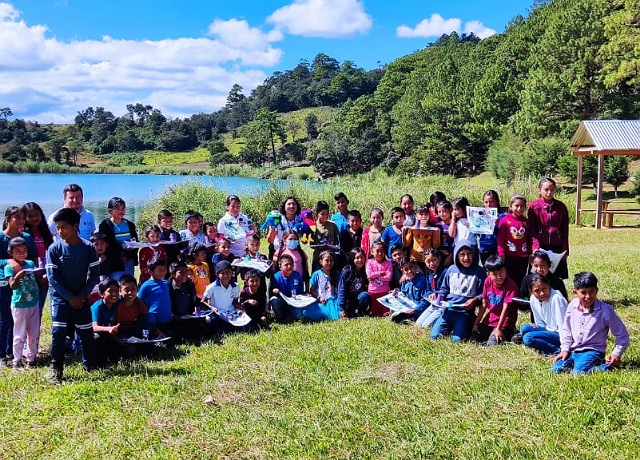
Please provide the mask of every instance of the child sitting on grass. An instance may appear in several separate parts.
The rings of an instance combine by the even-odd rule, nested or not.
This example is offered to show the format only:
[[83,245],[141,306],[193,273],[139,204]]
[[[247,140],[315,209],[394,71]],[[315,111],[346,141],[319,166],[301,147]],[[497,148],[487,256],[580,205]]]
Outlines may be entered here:
[[197,296],[194,284],[188,277],[189,270],[187,266],[184,262],[177,261],[170,265],[171,276],[169,280],[169,292],[173,321],[173,331],[175,339],[195,339],[199,337],[203,324],[204,318],[196,318],[183,320],[181,316],[192,315],[195,313],[197,308],[202,307],[201,299]]
[[[560,332],[560,346],[561,352],[553,358],[552,372],[556,373],[569,372],[576,374],[584,374],[596,371],[605,371],[612,370],[620,365],[622,355],[629,344],[629,335],[626,328],[611,306],[597,298],[598,290],[598,280],[593,273],[585,271],[576,274],[573,281],[575,298],[569,303],[562,328]],[[610,331],[615,338],[615,345],[611,353],[605,357],[608,336]]]
[[212,307],[214,311],[215,318],[210,317],[213,330],[218,333],[225,332],[238,332],[251,330],[252,326],[250,323],[243,326],[237,326],[232,323],[239,315],[242,311],[238,300],[240,293],[239,285],[232,281],[233,271],[231,265],[228,261],[224,260],[217,263],[215,267],[216,280],[207,287],[203,297],[203,301]]
[[100,282],[98,286],[101,298],[91,306],[92,318],[92,326],[94,334],[97,361],[98,365],[103,365],[109,362],[115,363],[119,360],[123,353],[122,342],[118,337],[120,328],[116,320],[118,307],[117,306],[118,302],[119,286],[117,281],[112,279],[107,279]]
[[437,299],[437,293],[441,286],[445,271],[445,269],[441,263],[441,255],[438,249],[432,248],[425,251],[425,264],[428,289],[425,295],[431,301],[431,305],[427,307],[425,311],[416,319],[416,326],[426,328],[432,326],[442,314],[444,310],[441,306],[433,302]]
[[434,325],[430,335],[431,339],[437,339],[450,334],[453,342],[458,342],[468,338],[476,316],[475,307],[481,301],[483,285],[486,274],[484,269],[480,267],[477,246],[471,240],[461,240],[454,250],[453,257],[455,263],[448,268],[444,276],[442,285],[438,293],[443,295],[448,305],[441,316]]
[[340,318],[341,313],[336,300],[337,290],[337,275],[334,266],[334,253],[328,249],[319,254],[319,263],[321,268],[317,270],[312,274],[310,282],[310,295],[319,301],[305,309],[303,313],[304,317],[313,321],[327,320],[334,320]]
[[556,355],[560,353],[560,336],[559,332],[563,324],[567,308],[567,301],[561,293],[551,288],[549,280],[539,273],[530,273],[522,282],[527,285],[530,293],[529,301],[534,320],[533,324],[523,324],[520,329],[519,337],[513,336],[512,341],[516,343],[522,342],[526,346],[547,355]]
[[509,278],[502,258],[494,255],[489,257],[484,264],[488,276],[485,280],[482,295],[482,305],[474,324],[473,329],[472,340],[479,342],[486,342],[485,346],[493,346],[510,340],[515,332],[515,325],[517,321],[517,309],[512,303],[512,299],[518,295],[518,288],[514,281]]
[[165,278],[167,271],[166,261],[160,258],[156,258],[149,261],[148,266],[151,278],[141,285],[137,296],[146,304],[153,319],[156,328],[161,330],[164,336],[171,336],[171,327],[172,319],[171,300],[169,294],[168,282]]
[[400,263],[403,275],[401,279],[400,291],[408,298],[416,304],[416,308],[410,310],[405,312],[400,312],[392,315],[392,321],[399,323],[407,320],[411,320],[415,321],[426,309],[428,305],[426,298],[428,291],[428,285],[427,280],[423,273],[419,270],[417,263],[409,257],[404,257]]
[[245,285],[240,294],[239,301],[241,306],[256,325],[261,328],[267,328],[268,326],[266,296],[266,290],[263,288],[264,278],[257,270],[251,269],[245,273],[244,281]]
[[161,335],[155,329],[154,321],[149,314],[148,307],[142,300],[137,297],[138,289],[137,282],[133,276],[129,275],[124,275],[118,280],[120,295],[120,300],[116,315],[116,322],[119,326],[119,336],[123,339],[134,336],[142,339],[142,330],[148,330],[156,336]]
[[294,270],[294,263],[293,259],[290,255],[282,254],[278,261],[279,270],[273,275],[271,283],[269,304],[274,314],[276,321],[284,323],[290,322],[301,317],[302,313],[300,309],[291,306],[280,296],[292,297],[292,296],[304,294],[304,286],[302,278],[300,274]]

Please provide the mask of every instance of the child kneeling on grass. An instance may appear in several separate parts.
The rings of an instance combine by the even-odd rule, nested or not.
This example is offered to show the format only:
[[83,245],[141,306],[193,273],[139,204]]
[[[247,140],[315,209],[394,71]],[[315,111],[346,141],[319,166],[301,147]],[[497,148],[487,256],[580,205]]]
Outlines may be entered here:
[[[560,336],[560,353],[553,358],[552,372],[559,373],[570,371],[574,374],[584,374],[596,371],[607,371],[619,366],[621,362],[621,357],[629,344],[629,335],[626,328],[611,306],[597,299],[598,290],[597,279],[593,273],[585,271],[576,274],[573,281],[576,298],[569,303]],[[607,342],[609,330],[615,338],[615,345],[613,351],[605,357]]]
[[469,240],[461,240],[454,250],[453,258],[455,263],[449,267],[445,273],[442,285],[438,293],[444,295],[448,305],[441,316],[433,326],[430,336],[434,340],[450,334],[453,342],[458,342],[468,338],[475,319],[475,307],[481,300],[483,284],[486,276],[485,270],[479,264],[479,257],[476,245]]
[[[559,331],[562,328],[567,308],[567,301],[561,292],[551,288],[551,283],[548,278],[538,273],[530,273],[522,282],[528,286],[530,306],[534,320],[534,324],[523,324],[520,329],[520,339],[525,346],[547,355],[556,355],[561,352]],[[511,341],[518,341],[514,335]]]
[[517,321],[517,309],[512,303],[512,299],[518,295],[518,288],[514,281],[509,278],[505,267],[503,257],[492,255],[485,261],[485,268],[488,276],[485,280],[482,295],[482,305],[474,324],[471,339],[478,342],[486,342],[485,346],[493,346],[510,340],[515,332],[515,325]]

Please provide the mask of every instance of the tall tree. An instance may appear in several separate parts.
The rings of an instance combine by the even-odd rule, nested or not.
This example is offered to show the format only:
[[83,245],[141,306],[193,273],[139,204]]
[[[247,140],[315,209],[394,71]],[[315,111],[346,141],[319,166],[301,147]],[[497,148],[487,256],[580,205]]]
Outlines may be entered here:
[[259,146],[262,151],[266,150],[267,146],[271,146],[272,158],[274,165],[277,160],[276,156],[275,139],[278,138],[282,144],[286,141],[286,132],[284,124],[277,113],[263,108],[259,110],[252,124],[252,131]]

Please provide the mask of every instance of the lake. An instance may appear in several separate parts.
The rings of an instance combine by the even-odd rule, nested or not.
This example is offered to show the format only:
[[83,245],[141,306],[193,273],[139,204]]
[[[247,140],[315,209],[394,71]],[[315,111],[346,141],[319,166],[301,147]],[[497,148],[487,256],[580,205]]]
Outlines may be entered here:
[[[107,201],[114,196],[122,197],[127,202],[127,218],[135,221],[137,208],[162,193],[170,186],[190,181],[197,181],[214,187],[228,194],[257,194],[270,186],[270,181],[261,179],[238,177],[190,176],[144,174],[140,175],[114,174],[41,174],[19,173],[0,173],[0,211],[4,217],[4,210],[9,206],[16,205],[20,206],[29,201],[34,201],[42,207],[46,216],[63,206],[62,191],[65,186],[71,183],[79,184],[83,189],[85,206],[94,213],[97,222],[108,216],[107,211]],[[274,181],[279,186],[287,186],[288,180]]]

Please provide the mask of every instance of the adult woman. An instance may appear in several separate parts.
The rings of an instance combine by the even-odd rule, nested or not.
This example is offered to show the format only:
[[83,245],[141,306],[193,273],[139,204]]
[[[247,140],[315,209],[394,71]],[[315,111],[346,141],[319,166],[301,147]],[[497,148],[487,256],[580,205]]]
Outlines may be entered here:
[[288,196],[281,201],[278,210],[281,216],[280,221],[269,227],[269,231],[267,235],[267,240],[269,244],[269,261],[279,249],[282,242],[282,238],[285,231],[294,230],[300,235],[309,232],[308,226],[300,216],[301,208],[300,204],[296,198],[292,196]]

